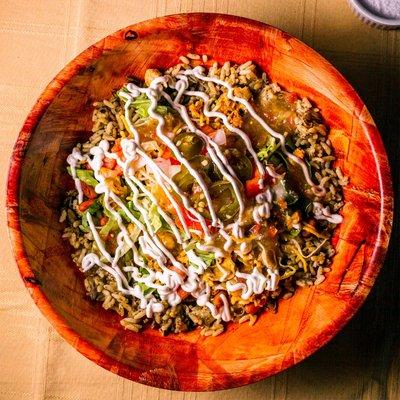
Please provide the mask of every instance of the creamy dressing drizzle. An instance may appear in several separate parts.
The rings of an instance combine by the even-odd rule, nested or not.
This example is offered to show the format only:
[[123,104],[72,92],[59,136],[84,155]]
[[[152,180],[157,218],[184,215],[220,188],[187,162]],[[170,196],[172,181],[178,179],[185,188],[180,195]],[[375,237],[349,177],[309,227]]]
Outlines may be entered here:
[[214,253],[217,258],[224,257],[225,253],[225,252],[221,250],[221,248],[214,246],[210,245],[206,245],[199,243],[197,243],[196,246],[198,249],[202,251]]
[[[187,236],[191,237],[189,230],[182,213],[181,209],[169,191],[170,186],[180,197],[186,209],[192,213],[201,225],[206,239],[207,241],[211,238],[210,233],[205,220],[190,204],[190,202],[186,195],[181,191],[171,178],[166,175],[154,161],[140,146],[140,138],[136,129],[130,121],[129,112],[129,107],[132,101],[133,95],[138,95],[137,90],[133,86],[133,92],[125,93],[127,92],[120,92],[120,95],[126,99],[125,108],[125,119],[127,120],[129,128],[134,137],[133,143],[137,148],[137,153],[147,161],[148,165],[157,179],[160,186],[173,205]],[[127,90],[129,90],[131,84],[127,85]],[[168,185],[166,187],[165,181]]]
[[241,290],[242,291],[241,296],[244,300],[248,300],[253,294],[261,294],[264,290],[272,291],[276,290],[279,280],[279,275],[277,271],[274,271],[267,267],[268,277],[263,274],[256,268],[254,268],[251,274],[244,273],[240,272],[236,272],[236,277],[244,279],[246,283],[240,282],[232,285],[229,281],[226,285],[227,290],[230,292]]
[[[129,166],[134,156],[128,139],[121,143],[126,161],[121,160],[115,154],[108,152],[109,144],[103,140],[99,145],[90,149],[94,159],[87,158],[96,178],[99,182],[95,189],[97,193],[104,194],[104,206],[115,218],[121,230],[117,237],[118,245],[113,258],[107,251],[93,222],[92,215],[88,211],[86,216],[97,247],[104,258],[111,266],[102,262],[96,254],[90,253],[85,256],[82,261],[82,267],[85,272],[97,265],[111,274],[115,279],[119,290],[126,295],[132,295],[140,300],[140,307],[146,309],[146,316],[162,311],[163,307],[151,294],[145,296],[138,285],[131,287],[117,264],[119,260],[127,250],[132,249],[134,256],[134,262],[149,273],[144,278],[137,267],[125,267],[124,272],[131,272],[135,281],[144,283],[147,287],[156,289],[160,296],[161,300],[165,300],[172,306],[179,304],[181,299],[177,292],[179,286],[190,291],[194,297],[198,294],[199,274],[203,274],[207,266],[201,258],[197,256],[193,250],[187,250],[186,253],[191,264],[188,269],[178,262],[168,250],[164,247],[155,234],[147,215],[148,211],[139,202],[137,197],[138,189],[134,185],[135,178]],[[124,204],[119,197],[109,190],[100,171],[104,157],[116,159],[118,163],[123,169],[124,176],[134,195],[134,205],[141,213],[145,222],[144,224],[136,218]],[[157,272],[147,269],[128,233],[127,229],[123,223],[121,215],[110,205],[110,199],[123,210],[133,223],[141,230],[142,234],[138,240],[143,252],[156,260],[163,270]],[[208,307],[215,318],[227,318],[230,314],[225,303],[219,312],[209,300],[210,288],[204,285],[205,293],[202,293],[202,298],[206,300],[204,305]],[[165,266],[167,259],[177,268],[181,270],[187,277],[185,282],[180,275]],[[180,242],[185,245],[173,221],[170,218],[171,228],[175,227]],[[145,192],[150,200],[155,200],[154,196]],[[167,221],[168,215],[164,213]],[[157,200],[153,203],[157,205]]]
[[[234,243],[231,236],[224,229],[229,228],[233,236],[243,238],[243,230],[240,225],[245,205],[233,170],[217,144],[194,125],[187,112],[186,107],[179,103],[183,96],[194,96],[203,99],[204,103],[203,111],[206,116],[220,118],[228,130],[240,136],[244,141],[246,146],[262,176],[265,177],[265,169],[258,159],[249,139],[245,133],[231,125],[224,114],[208,110],[210,99],[204,92],[188,91],[188,76],[194,76],[200,80],[213,82],[226,88],[228,98],[244,105],[252,117],[268,132],[279,141],[285,155],[301,166],[306,179],[316,195],[322,195],[324,190],[312,182],[306,164],[285,149],[285,137],[271,129],[262,118],[258,116],[247,100],[233,95],[233,86],[219,79],[205,76],[203,67],[197,67],[179,74],[176,82],[165,76],[154,79],[149,88],[141,88],[131,83],[126,86],[127,92],[119,92],[125,100],[125,118],[134,139],[121,139],[121,146],[125,160],[120,159],[117,154],[109,152],[109,143],[104,140],[89,151],[93,158],[83,156],[76,147],[67,158],[78,194],[79,204],[83,199],[81,183],[76,174],[76,168],[79,162],[87,160],[99,182],[95,189],[97,193],[104,194],[104,205],[117,221],[120,231],[117,236],[117,245],[114,258],[108,253],[94,224],[90,212],[85,213],[96,244],[102,256],[110,265],[106,264],[94,253],[85,254],[82,261],[82,268],[85,272],[96,266],[104,269],[114,277],[119,291],[124,294],[134,296],[140,300],[140,307],[146,310],[146,316],[150,318],[153,314],[163,311],[163,305],[150,293],[145,296],[139,285],[130,286],[128,280],[118,265],[118,261],[128,250],[132,250],[134,265],[124,267],[124,271],[130,273],[134,281],[143,283],[149,288],[157,290],[161,300],[165,300],[172,306],[179,304],[181,299],[177,292],[180,287],[195,298],[198,305],[208,307],[213,317],[227,321],[231,319],[229,303],[225,295],[221,293],[222,307],[218,310],[214,304],[209,301],[211,288],[199,278],[207,268],[205,262],[192,250],[185,249],[191,236],[180,206],[171,193],[171,189],[180,197],[185,207],[201,225],[205,236],[205,244],[197,243],[196,247],[200,250],[214,252],[216,257],[223,257],[225,252],[230,251]],[[239,218],[233,223],[225,227],[216,215],[207,186],[200,175],[181,154],[178,148],[163,130],[165,123],[164,118],[156,112],[157,103],[162,95],[178,113],[189,130],[197,133],[205,141],[209,155],[227,181],[231,183],[239,204]],[[157,120],[156,133],[158,137],[197,181],[205,196],[209,209],[213,226],[219,228],[219,233],[225,240],[223,250],[210,244],[211,236],[204,218],[191,206],[188,198],[141,147],[139,135],[131,121],[128,111],[133,99],[141,93],[145,93],[151,102],[148,112],[149,116]],[[241,297],[246,300],[254,294],[276,290],[279,280],[278,270],[272,270],[266,263],[267,277],[256,268],[249,274],[236,272],[236,277],[245,281],[234,284],[228,281],[225,288],[230,292],[241,290]],[[144,207],[139,198],[143,193],[157,209],[159,213],[170,226],[175,238],[185,251],[189,261],[189,267],[185,268],[164,246],[155,233],[148,216],[149,210]],[[104,157],[115,159],[123,171],[123,175],[133,194],[133,204],[143,217],[144,223],[136,218],[117,195],[109,190],[100,170],[103,164]],[[158,183],[172,204],[183,227],[186,237],[183,237],[173,220],[160,206],[156,198],[134,175],[131,164],[141,156],[156,178]],[[156,260],[162,271],[154,271],[147,267],[130,236],[119,212],[111,206],[110,200],[120,208],[139,229],[142,235],[138,239],[143,253]],[[260,222],[262,218],[269,218],[272,199],[271,189],[267,188],[265,192],[256,197],[256,205],[253,211],[253,217],[256,222]],[[329,207],[323,208],[322,203],[314,202],[315,218],[338,224],[343,220],[340,215],[330,213]],[[176,89],[178,93],[174,100],[162,90],[168,85]],[[181,271],[184,277],[166,267],[168,261],[177,269]],[[266,170],[272,177],[280,177],[267,165]],[[240,252],[248,251],[246,243],[241,243]],[[224,281],[229,274],[220,268]],[[259,182],[261,188],[264,184],[263,177]]]
[[[237,223],[240,224],[243,214],[245,206],[244,200],[239,188],[236,175],[217,144],[207,135],[195,127],[188,114],[186,109],[187,108],[173,100],[163,91],[163,95],[176,111],[178,111],[186,125],[191,131],[196,133],[205,141],[208,154],[226,180],[230,182],[234,191],[239,204],[239,217]],[[223,226],[222,222],[218,220],[217,226]],[[179,92],[177,96],[179,99]]]
[[[229,123],[228,119],[225,114],[218,112],[209,110],[210,98],[206,93],[198,91],[186,91],[185,95],[194,97],[198,97],[202,99],[204,103],[203,110],[204,115],[208,117],[213,117],[221,119],[228,130],[236,134],[241,137],[245,144],[248,151],[252,157],[262,177],[265,175],[265,170],[263,164],[260,162],[248,136],[241,130],[233,126]],[[259,183],[261,188],[264,183],[262,178]],[[273,176],[277,175],[273,171]],[[182,77],[178,74],[178,78]],[[269,168],[270,172],[272,170]]]
[[127,85],[127,89],[132,95],[137,97],[140,93],[145,93],[151,102],[148,112],[149,116],[157,120],[158,124],[156,128],[156,135],[173,153],[175,157],[180,163],[184,165],[191,175],[196,179],[204,194],[209,210],[213,226],[218,226],[218,219],[212,203],[212,200],[206,184],[204,180],[198,172],[192,167],[187,159],[183,157],[179,150],[171,139],[162,132],[165,124],[165,121],[163,117],[155,111],[160,95],[160,91],[163,85],[166,84],[166,77],[159,77],[152,81],[149,88],[141,88],[132,83]]
[[272,194],[271,189],[267,189],[264,193],[258,194],[255,199],[255,200],[257,204],[254,208],[252,214],[254,221],[258,223],[261,223],[262,219],[266,219],[270,218],[270,214],[272,206],[272,201],[273,197]]
[[78,162],[83,161],[86,159],[80,152],[78,148],[74,148],[72,152],[67,158],[67,162],[70,166],[71,170],[71,174],[75,184],[75,186],[78,192],[78,203],[82,203],[83,199],[83,193],[81,183],[76,174],[76,168],[78,164]]
[[233,87],[228,83],[217,78],[205,76],[204,73],[204,67],[200,66],[195,67],[195,68],[184,71],[183,74],[189,76],[194,76],[202,81],[211,82],[223,86],[227,89],[227,96],[230,100],[238,102],[245,106],[250,115],[273,137],[279,140],[281,148],[284,154],[296,163],[301,167],[305,178],[307,182],[311,187],[314,193],[319,196],[323,196],[325,193],[325,189],[319,186],[314,184],[309,173],[307,165],[300,159],[286,150],[285,140],[285,136],[275,131],[256,113],[254,109],[248,101],[240,97],[234,96],[233,91]]
[[325,220],[331,223],[335,224],[339,224],[343,221],[343,217],[341,215],[337,214],[332,214],[329,208],[329,206],[324,207],[321,203],[317,202],[313,202],[313,207],[314,217],[319,220]]

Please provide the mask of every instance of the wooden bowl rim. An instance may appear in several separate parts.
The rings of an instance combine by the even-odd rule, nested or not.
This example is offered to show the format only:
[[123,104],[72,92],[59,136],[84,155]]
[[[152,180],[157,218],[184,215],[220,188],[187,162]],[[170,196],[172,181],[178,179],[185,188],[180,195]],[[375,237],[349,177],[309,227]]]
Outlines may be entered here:
[[[13,252],[20,274],[29,293],[40,310],[60,335],[71,345],[86,357],[100,366],[123,377],[152,386],[161,387],[151,382],[142,382],[139,371],[107,355],[101,350],[83,338],[69,326],[56,311],[40,288],[40,284],[35,278],[24,248],[19,215],[19,207],[20,179],[25,152],[31,137],[46,110],[61,90],[73,77],[97,58],[96,47],[109,37],[120,37],[124,32],[133,31],[150,21],[156,21],[160,22],[167,19],[180,19],[192,16],[203,18],[211,17],[221,19],[227,22],[237,22],[261,29],[268,29],[283,34],[290,39],[297,40],[301,45],[327,65],[333,73],[340,77],[350,90],[349,95],[354,100],[364,105],[357,93],[340,72],[335,69],[323,56],[297,38],[275,27],[259,21],[227,14],[213,13],[182,13],[169,15],[139,22],[121,29],[100,40],[83,51],[66,65],[48,84],[34,105],[24,123],[14,146],[8,171],[6,203],[8,230]],[[335,327],[328,332],[323,331],[324,335],[316,334],[300,356],[281,367],[281,371],[303,360],[319,349],[336,335],[361,306],[370,290],[383,263],[389,242],[380,250],[378,244],[383,228],[381,223],[372,255],[372,267],[365,271],[371,285],[367,287],[363,296],[357,296],[350,301],[337,320]],[[386,174],[390,174],[389,164],[379,162],[374,150],[380,187],[380,223],[384,220],[392,221],[393,213],[393,194],[392,181],[381,179]],[[388,159],[379,132],[374,130],[375,125],[362,123],[364,133],[369,140],[371,146],[375,151],[377,144],[383,151],[383,156]],[[195,391],[207,391],[225,389],[241,386],[240,373],[232,373],[233,380],[223,386],[211,382]],[[245,384],[253,383],[271,375],[260,370],[252,372],[250,379]],[[384,199],[390,203],[390,207],[384,207]],[[195,376],[199,373],[187,373],[188,376]],[[390,236],[392,226],[390,222],[388,234]],[[375,140],[375,147],[371,138]],[[167,386],[165,388],[175,389]]]

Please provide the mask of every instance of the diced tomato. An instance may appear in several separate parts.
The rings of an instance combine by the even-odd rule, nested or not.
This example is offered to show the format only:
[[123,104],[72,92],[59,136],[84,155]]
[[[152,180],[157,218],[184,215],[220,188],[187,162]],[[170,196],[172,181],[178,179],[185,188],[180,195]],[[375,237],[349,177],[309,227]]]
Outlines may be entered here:
[[169,266],[169,269],[177,273],[180,277],[184,279],[187,275],[185,272],[176,267],[172,265],[173,266]]
[[168,147],[166,147],[163,152],[161,156],[162,158],[170,161],[172,165],[179,165],[181,164],[174,156],[170,148]]
[[118,165],[116,168],[112,170],[104,167],[102,167],[100,171],[102,175],[106,178],[115,178],[122,175],[122,170]]
[[176,159],[172,157],[168,159],[170,160],[168,161],[170,161],[172,165],[180,165],[181,163]]
[[250,232],[255,235],[259,234],[260,233],[261,225],[257,223],[250,229]]
[[251,304],[247,304],[244,308],[246,313],[249,314],[255,314],[261,310],[262,306],[258,305],[253,304],[255,303],[249,303]]
[[183,216],[185,222],[189,229],[202,230],[202,225],[197,221],[192,219],[195,219],[187,209],[182,206],[181,209]]
[[122,150],[121,144],[120,143],[120,139],[116,139],[118,140],[115,140],[113,147],[111,148],[111,152],[116,153],[117,153]]
[[116,165],[113,170],[117,173],[117,176],[122,176],[123,174],[123,170],[120,165]]
[[125,160],[120,142],[120,139],[117,139],[114,144],[112,148],[111,147],[111,152],[112,152],[118,155],[118,156],[121,160]]
[[114,169],[117,163],[115,159],[111,158],[109,158],[105,157],[103,160],[103,166],[106,168],[110,169]]
[[216,130],[212,128],[212,127],[208,125],[205,125],[200,128],[205,134],[206,134],[211,137],[213,137],[213,133],[214,134]]
[[250,180],[246,181],[245,185],[246,193],[247,197],[251,198],[256,196],[262,192],[262,189],[259,184],[259,181],[262,177],[258,169],[259,168],[253,167],[253,176]]
[[272,224],[268,226],[268,233],[270,237],[276,237],[276,236],[278,232],[277,228],[273,225]]
[[262,190],[259,185],[258,180],[260,179],[250,179],[252,180],[248,180],[245,185],[247,197],[252,198],[256,196],[261,193]]
[[101,217],[99,222],[101,226],[102,226],[106,225],[108,221],[108,217],[107,216],[103,216]]
[[79,211],[83,212],[87,209],[94,203],[94,199],[90,199],[86,201],[85,201],[80,204],[79,205],[78,207]]
[[97,193],[95,192],[94,188],[81,181],[81,187],[84,194],[88,199],[94,199],[97,197]]
[[173,156],[173,154],[171,150],[168,146],[166,146],[162,154],[161,155],[162,158],[167,159],[168,159]]
[[182,300],[184,300],[191,294],[187,292],[180,287],[179,287],[177,291],[177,293]]
[[219,292],[214,296],[213,301],[213,302],[217,309],[223,307],[224,303],[221,296],[222,294],[222,292]]

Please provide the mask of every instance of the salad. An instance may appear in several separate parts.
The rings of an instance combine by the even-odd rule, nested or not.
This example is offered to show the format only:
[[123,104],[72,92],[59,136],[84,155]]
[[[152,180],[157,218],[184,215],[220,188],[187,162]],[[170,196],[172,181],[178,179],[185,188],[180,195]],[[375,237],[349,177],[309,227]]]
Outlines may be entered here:
[[117,311],[125,328],[136,332],[149,325],[164,333],[188,331],[200,327],[202,335],[217,335],[223,332],[228,321],[255,324],[258,315],[266,310],[276,311],[279,300],[289,299],[299,286],[317,285],[323,282],[334,252],[330,239],[336,226],[343,221],[339,211],[343,205],[342,186],[348,183],[339,167],[333,168],[335,156],[319,111],[307,99],[281,89],[278,84],[272,82],[250,61],[240,65],[226,62],[222,65],[194,54],[181,57],[180,63],[163,72],[148,68],[141,84],[129,81],[109,99],[94,103],[92,135],[87,142],[76,145],[67,159],[67,170],[75,187],[66,194],[60,220],[66,224],[64,235],[74,248],[72,258],[85,275],[84,284],[90,299],[102,302],[103,308]]

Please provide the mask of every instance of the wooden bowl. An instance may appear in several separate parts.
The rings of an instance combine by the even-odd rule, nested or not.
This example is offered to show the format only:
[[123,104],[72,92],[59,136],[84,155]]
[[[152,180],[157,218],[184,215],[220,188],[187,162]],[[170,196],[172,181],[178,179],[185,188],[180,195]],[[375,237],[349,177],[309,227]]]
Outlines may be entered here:
[[[324,58],[295,38],[271,26],[238,17],[214,14],[182,14],[145,21],[121,30],[90,47],[68,64],[47,87],[28,116],[14,148],[9,173],[7,200],[8,222],[14,252],[21,275],[36,304],[61,335],[80,352],[104,368],[137,382],[168,389],[198,391],[230,388],[254,382],[283,370],[310,355],[334,336],[357,310],[369,292],[383,261],[390,235],[392,219],[392,186],[387,157],[378,131],[364,104],[349,83]],[[135,333],[122,329],[117,313],[103,310],[100,303],[90,301],[85,294],[83,278],[70,259],[71,250],[61,238],[62,227],[58,222],[60,205],[65,191],[65,160],[74,145],[91,135],[92,102],[110,97],[112,90],[122,86],[128,75],[142,78],[148,67],[166,68],[178,62],[179,56],[189,52],[209,55],[219,62],[229,60],[240,63],[252,59],[274,80],[287,89],[308,97],[319,107],[330,129],[330,137],[338,157],[337,164],[351,180],[345,191],[344,221],[337,230],[333,240],[337,251],[331,271],[322,285],[298,290],[293,299],[281,301],[277,314],[264,313],[255,326],[230,324],[226,333],[216,337],[201,337],[198,331],[164,337],[157,331],[148,330],[143,333]]]

